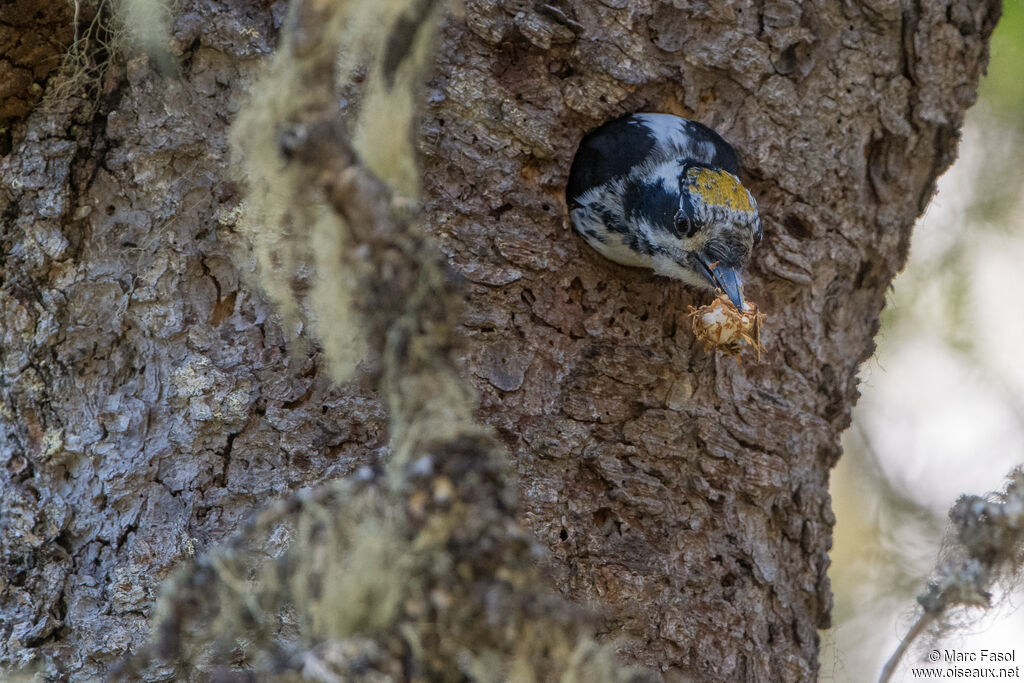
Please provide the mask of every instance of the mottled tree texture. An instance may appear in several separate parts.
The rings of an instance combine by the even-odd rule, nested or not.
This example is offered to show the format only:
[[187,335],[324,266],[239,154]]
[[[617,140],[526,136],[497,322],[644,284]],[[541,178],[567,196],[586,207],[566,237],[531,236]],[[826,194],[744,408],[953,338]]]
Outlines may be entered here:
[[[905,259],[912,225],[953,156],[964,111],[972,102],[1000,5],[992,0],[751,2],[575,1],[540,4],[466,0],[442,30],[421,131],[423,221],[446,255],[464,295],[458,359],[480,395],[476,416],[499,433],[518,475],[520,520],[549,551],[545,561],[564,595],[604,609],[603,631],[628,661],[673,676],[713,680],[808,680],[817,670],[817,629],[829,625],[830,594],[826,572],[833,519],[826,486],[856,394],[856,367],[870,354],[886,287]],[[41,107],[29,81],[55,86],[31,55],[66,46],[74,31],[4,33],[22,22],[53,23],[26,0],[14,0],[0,9],[0,63],[26,75],[22,86],[0,89],[3,135],[0,199],[0,666],[33,666],[58,678],[89,681],[144,644],[160,580],[217,545],[267,502],[390,459],[388,419],[376,386],[380,348],[343,384],[332,384],[313,329],[317,324],[316,259],[283,237],[271,253],[296,266],[290,287],[301,305],[278,316],[262,291],[239,224],[241,193],[230,170],[228,130],[258,69],[277,45],[285,4],[183,0],[171,25],[170,49],[179,73],[163,75],[146,56],[116,55],[97,87]],[[677,283],[608,263],[588,250],[564,223],[563,184],[582,133],[623,112],[661,110],[706,122],[735,144],[766,228],[750,269],[746,293],[767,315],[760,364],[708,354],[689,331],[686,307],[707,301]],[[255,552],[280,557],[291,539],[317,535],[282,523],[247,540]],[[336,98],[346,108],[366,95],[356,85]],[[357,150],[376,140],[356,129]],[[277,628],[287,638],[295,625],[284,618]],[[352,509],[374,506],[353,493]]]
[[[75,38],[74,21],[74,9],[71,3],[4,2],[0,7],[0,153],[7,154],[11,151],[11,124],[28,114],[41,98],[48,75],[61,64],[64,55],[72,46]],[[79,19],[87,23],[94,13],[90,11]]]
[[[472,395],[456,363],[460,293],[439,250],[425,234],[416,208],[363,164],[372,160],[397,187],[415,166],[415,94],[431,69],[439,2],[373,7],[364,3],[308,0],[294,4],[293,19],[269,68],[253,87],[251,101],[237,118],[233,136],[248,198],[240,223],[255,242],[269,290],[288,310],[302,311],[305,291],[290,289],[291,277],[257,246],[283,230],[297,251],[324,246],[323,223],[330,223],[345,246],[329,269],[350,279],[352,296],[327,306],[317,293],[335,286],[315,277],[309,313],[321,318],[331,314],[359,327],[369,347],[379,349],[379,368],[369,375],[388,411],[391,453],[379,475],[366,467],[353,479],[339,479],[270,507],[224,545],[184,566],[161,591],[151,642],[115,667],[117,680],[159,677],[169,670],[181,678],[219,678],[241,669],[256,679],[294,680],[298,674],[323,680],[526,681],[565,680],[616,683],[645,677],[616,663],[612,649],[595,643],[593,618],[555,593],[537,566],[535,547],[517,520],[515,485],[507,458],[493,430],[475,423]],[[347,85],[351,72],[337,55],[350,36],[358,36],[366,68],[359,80],[367,97],[338,118],[333,74],[337,71]],[[385,119],[407,133],[390,142],[395,155],[355,155],[347,129],[365,130]],[[286,551],[268,563],[259,541],[283,529],[294,530]],[[339,358],[332,369],[336,376],[352,366]],[[277,186],[268,194],[262,183],[274,179]],[[333,326],[316,325],[322,335]]]

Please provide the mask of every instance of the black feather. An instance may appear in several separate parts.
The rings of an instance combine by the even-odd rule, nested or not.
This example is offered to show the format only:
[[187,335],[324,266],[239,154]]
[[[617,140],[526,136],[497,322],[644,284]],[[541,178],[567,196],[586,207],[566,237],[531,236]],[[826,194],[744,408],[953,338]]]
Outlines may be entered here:
[[724,140],[718,133],[701,123],[690,120],[685,120],[689,137],[695,142],[710,142],[715,151],[709,158],[696,159],[713,167],[718,167],[738,177],[740,173],[739,157],[731,145]]
[[679,208],[679,190],[669,192],[660,180],[649,182],[633,178],[625,184],[623,195],[623,208],[628,217],[634,219],[645,219],[653,228],[666,230],[679,237],[680,233],[676,230],[675,216]]
[[656,144],[656,139],[646,126],[637,124],[631,115],[604,124],[584,137],[572,163],[566,193],[567,202],[571,208],[576,199],[588,190],[614,178],[626,175],[637,165],[641,163],[650,155]]
[[[566,201],[571,209],[582,194],[613,179],[628,175],[635,167],[656,156],[671,158],[667,148],[658,148],[658,139],[645,122],[633,113],[604,124],[586,135],[581,142],[572,163],[566,190]],[[673,117],[678,123],[679,146],[693,151],[685,158],[722,169],[738,177],[740,172],[739,158],[736,152],[718,133],[701,123],[679,117]]]

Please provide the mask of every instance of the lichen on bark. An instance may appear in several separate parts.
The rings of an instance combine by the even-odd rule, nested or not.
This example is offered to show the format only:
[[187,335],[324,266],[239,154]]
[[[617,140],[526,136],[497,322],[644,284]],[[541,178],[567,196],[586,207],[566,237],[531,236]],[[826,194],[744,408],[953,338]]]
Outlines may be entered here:
[[[906,256],[911,226],[953,154],[963,112],[972,101],[999,3],[911,2],[566,2],[543,5],[465,0],[462,14],[444,22],[417,143],[422,155],[423,224],[463,283],[462,312],[452,332],[462,345],[456,361],[481,397],[474,416],[496,430],[518,474],[521,520],[551,554],[545,562],[565,596],[604,605],[603,626],[628,661],[709,680],[805,680],[816,673],[817,628],[828,624],[829,471],[856,395],[856,367],[871,351],[886,287]],[[145,56],[116,57],[92,102],[15,113],[0,168],[0,321],[0,513],[5,531],[0,549],[0,664],[35,664],[50,677],[91,680],[143,644],[159,580],[228,537],[252,511],[270,500],[379,463],[390,454],[384,406],[373,388],[382,347],[367,343],[363,375],[336,387],[301,315],[324,304],[310,295],[283,327],[235,257],[241,240],[240,188],[229,170],[228,128],[258,67],[274,50],[285,5],[186,0],[171,23],[168,49],[181,71],[163,76]],[[585,248],[565,226],[561,192],[574,148],[583,132],[618,114],[643,109],[689,115],[713,126],[736,146],[765,223],[765,239],[754,256],[747,291],[768,316],[763,363],[739,365],[703,351],[688,331],[684,312],[704,299],[672,282],[605,262]],[[317,253],[298,250],[289,290],[306,297],[310,270],[345,250],[341,243]],[[246,538],[255,554],[282,555],[290,524],[273,524]],[[324,490],[369,508],[356,481]],[[343,112],[362,96],[354,87],[336,93]],[[493,451],[473,440],[462,452]],[[286,619],[278,627],[286,639],[296,626]],[[375,646],[352,642],[357,656]]]
[[[596,645],[594,619],[555,595],[536,566],[534,548],[517,523],[514,481],[494,432],[474,422],[472,397],[454,363],[459,296],[435,247],[424,235],[416,210],[396,190],[409,189],[405,166],[416,158],[411,144],[415,96],[431,62],[436,6],[411,4],[402,12],[371,11],[361,4],[297,2],[280,49],[238,120],[236,134],[249,203],[266,223],[248,222],[249,234],[287,229],[287,243],[310,242],[306,255],[315,253],[323,237],[313,216],[331,210],[345,246],[335,263],[316,262],[315,280],[351,279],[352,299],[315,312],[357,324],[379,354],[378,391],[389,410],[392,453],[382,477],[368,472],[354,481],[341,480],[283,502],[259,516],[226,546],[183,568],[164,588],[150,644],[118,668],[118,679],[133,680],[164,661],[185,677],[217,675],[239,668],[262,679],[315,675],[326,680],[555,680],[621,681],[640,678],[617,665],[611,650]],[[335,66],[339,43],[359,33],[368,64],[364,88],[375,92],[341,123],[335,109]],[[410,108],[390,117],[408,130],[375,165],[397,188],[375,176],[349,143],[349,130],[367,130],[361,120],[385,117],[380,108]],[[259,539],[281,523],[296,528],[288,547],[276,562],[260,562]],[[392,60],[395,31],[415,46]],[[267,258],[260,259],[270,281],[282,271]],[[268,188],[276,192],[269,210],[261,210]],[[278,296],[295,297],[286,282],[278,284]],[[300,96],[281,75],[305,85]],[[354,68],[337,74],[347,81]],[[388,164],[396,153],[403,163]]]

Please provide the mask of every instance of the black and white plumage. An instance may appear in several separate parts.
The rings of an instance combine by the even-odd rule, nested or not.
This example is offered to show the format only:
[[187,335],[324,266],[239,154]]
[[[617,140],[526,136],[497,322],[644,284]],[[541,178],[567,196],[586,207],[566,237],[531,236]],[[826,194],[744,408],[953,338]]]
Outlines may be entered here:
[[657,273],[706,289],[721,289],[743,310],[741,271],[762,233],[756,202],[739,180],[739,158],[731,146],[714,131],[699,123],[672,115],[640,112],[608,122],[584,137],[573,160],[567,188],[567,201],[573,226],[600,254],[622,265],[651,268]]

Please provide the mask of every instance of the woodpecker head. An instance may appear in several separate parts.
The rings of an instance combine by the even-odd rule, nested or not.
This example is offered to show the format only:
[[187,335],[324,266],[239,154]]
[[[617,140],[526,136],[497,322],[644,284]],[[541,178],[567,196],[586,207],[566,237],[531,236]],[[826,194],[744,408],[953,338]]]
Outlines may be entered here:
[[713,130],[697,122],[670,115],[643,113],[628,115],[605,124],[583,138],[572,164],[565,193],[573,226],[592,247],[607,258],[623,265],[647,268],[697,287],[723,290],[741,311],[743,307],[741,272],[762,232],[755,200],[739,181],[740,165],[736,151]]
[[674,219],[674,226],[679,235],[684,257],[678,265],[695,273],[705,287],[723,290],[739,309],[743,310],[741,270],[748,260],[754,246],[763,236],[755,200],[734,174],[701,162],[683,162],[679,177],[679,207]]

